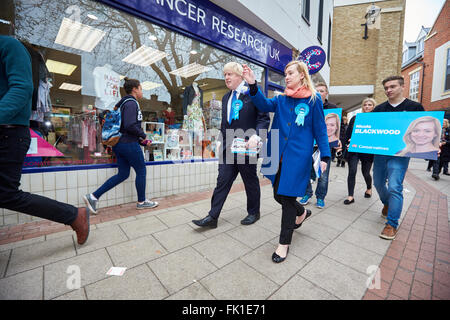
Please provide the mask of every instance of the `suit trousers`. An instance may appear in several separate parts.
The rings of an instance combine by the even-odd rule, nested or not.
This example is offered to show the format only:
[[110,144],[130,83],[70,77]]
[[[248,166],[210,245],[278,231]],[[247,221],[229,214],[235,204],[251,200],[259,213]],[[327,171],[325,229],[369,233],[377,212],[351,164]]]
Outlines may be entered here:
[[234,163],[232,164],[219,164],[219,169],[216,188],[215,187],[211,201],[211,208],[209,215],[216,220],[219,216],[230,190],[238,174],[240,173],[245,187],[247,198],[247,211],[249,215],[254,215],[260,213],[260,202],[261,194],[259,180],[257,174],[257,164],[240,164]]
[[276,175],[273,187],[274,193],[274,199],[282,205],[282,209],[281,230],[279,240],[279,244],[286,245],[291,244],[292,237],[294,229],[296,217],[302,215],[305,211],[304,207],[296,200],[298,198],[294,197],[286,196],[277,194],[280,180],[281,168],[282,164],[280,161],[280,165]]
[[0,128],[0,207],[34,216],[69,225],[77,218],[78,213],[78,209],[71,205],[53,200],[42,196],[33,194],[19,190],[23,163],[31,141],[29,127],[17,127],[15,128]]

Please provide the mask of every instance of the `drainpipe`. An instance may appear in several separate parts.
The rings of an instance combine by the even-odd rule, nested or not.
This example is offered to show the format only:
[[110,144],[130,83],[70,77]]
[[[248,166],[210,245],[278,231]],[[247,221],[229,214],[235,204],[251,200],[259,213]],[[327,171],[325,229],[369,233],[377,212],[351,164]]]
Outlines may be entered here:
[[418,61],[418,63],[422,65],[422,82],[421,89],[420,100],[420,104],[424,105],[423,104],[422,102],[423,100],[423,91],[424,87],[425,71],[425,62],[421,61]]

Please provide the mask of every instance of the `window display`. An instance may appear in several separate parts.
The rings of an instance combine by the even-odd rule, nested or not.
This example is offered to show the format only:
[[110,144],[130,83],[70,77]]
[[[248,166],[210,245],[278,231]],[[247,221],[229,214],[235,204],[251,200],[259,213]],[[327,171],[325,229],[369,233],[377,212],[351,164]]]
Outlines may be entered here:
[[[215,157],[218,136],[210,133],[211,129],[221,128],[221,99],[228,90],[225,85],[222,72],[224,65],[231,61],[247,64],[255,71],[258,82],[264,87],[264,68],[256,65],[213,47],[92,0],[69,0],[65,1],[43,0],[2,0],[0,6],[0,19],[13,22],[14,28],[0,28],[1,34],[10,34],[23,42],[32,56],[33,78],[37,90],[33,96],[33,111],[30,121],[31,128],[59,153],[55,157],[43,156],[39,159],[39,144],[37,155],[29,155],[31,166],[51,166],[110,163],[115,161],[111,148],[101,144],[101,120],[106,112],[113,109],[115,105],[125,94],[123,87],[123,77],[139,79],[145,96],[139,103],[143,116],[144,129],[153,144],[144,150],[147,161],[198,159]],[[169,145],[175,142],[175,129],[178,135],[178,149]]]

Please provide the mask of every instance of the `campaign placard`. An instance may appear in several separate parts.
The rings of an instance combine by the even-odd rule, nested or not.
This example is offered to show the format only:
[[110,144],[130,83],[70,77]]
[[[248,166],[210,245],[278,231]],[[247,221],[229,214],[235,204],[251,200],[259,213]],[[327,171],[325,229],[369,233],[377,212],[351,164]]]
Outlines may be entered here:
[[338,147],[341,127],[341,122],[342,108],[335,108],[333,109],[325,109],[324,112],[325,117],[325,121],[327,128],[327,133],[328,139],[330,146],[330,148],[334,148]]
[[398,156],[433,160],[437,159],[444,115],[444,111],[427,111],[423,112],[383,112],[361,113],[357,114],[353,129],[349,148],[348,152],[355,152],[382,155]]

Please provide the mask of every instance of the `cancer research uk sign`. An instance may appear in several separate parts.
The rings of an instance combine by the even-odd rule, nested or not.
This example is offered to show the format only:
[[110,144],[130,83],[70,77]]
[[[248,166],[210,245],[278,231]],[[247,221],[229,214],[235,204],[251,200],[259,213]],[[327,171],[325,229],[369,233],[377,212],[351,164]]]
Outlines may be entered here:
[[349,152],[355,152],[382,155],[399,156],[435,160],[437,159],[444,115],[444,111],[432,111],[430,112],[392,112],[358,113],[356,117],[349,148]]
[[285,67],[292,59],[292,50],[255,29],[245,22],[239,19],[211,2],[207,0],[100,0],[98,1],[113,5],[119,8],[126,8],[131,9],[131,12],[142,14],[161,21],[165,23],[230,49],[283,72]]

